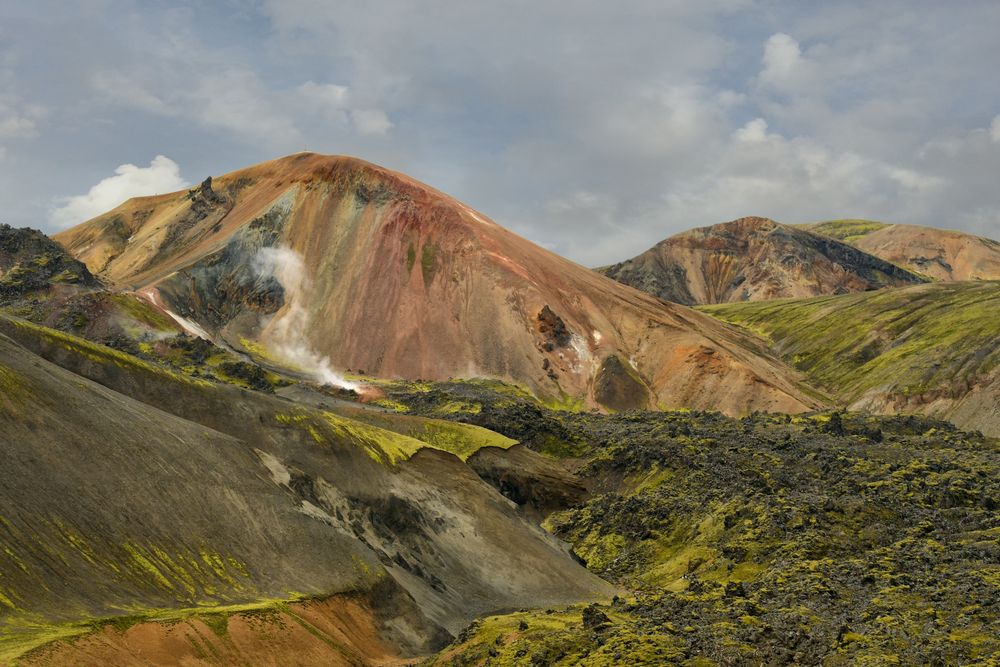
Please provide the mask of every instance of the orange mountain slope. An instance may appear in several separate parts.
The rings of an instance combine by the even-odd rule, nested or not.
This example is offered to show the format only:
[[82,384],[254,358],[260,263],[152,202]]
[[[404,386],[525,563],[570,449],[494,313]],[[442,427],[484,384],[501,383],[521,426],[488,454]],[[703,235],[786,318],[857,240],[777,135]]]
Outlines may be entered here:
[[919,283],[921,279],[908,271],[837,240],[760,217],[745,217],[733,221],[687,231],[670,237],[634,258],[598,270],[609,277],[667,300],[688,305],[697,305],[838,294]]
[[226,174],[189,191],[129,200],[117,208],[58,235],[56,239],[103,278],[123,288],[139,291],[217,339],[267,360],[309,368],[326,365],[386,377],[437,379],[481,376],[520,382],[545,398],[616,408],[666,406],[717,409],[734,414],[758,409],[797,412],[820,404],[800,387],[797,375],[769,354],[759,340],[688,308],[666,303],[597,274],[517,236],[462,203],[404,175],[353,158],[301,153]]
[[936,280],[951,281],[984,280],[1000,280],[1000,242],[963,232],[906,224],[886,224],[862,220],[836,220],[801,226],[815,232],[839,238],[866,252]]

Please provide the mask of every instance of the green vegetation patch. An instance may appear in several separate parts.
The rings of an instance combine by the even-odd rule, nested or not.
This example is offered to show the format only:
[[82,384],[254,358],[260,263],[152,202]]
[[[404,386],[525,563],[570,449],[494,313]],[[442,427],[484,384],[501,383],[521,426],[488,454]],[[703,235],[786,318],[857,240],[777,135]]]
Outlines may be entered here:
[[399,381],[383,382],[379,385],[389,399],[407,406],[411,414],[471,424],[485,428],[548,455],[558,458],[578,456],[585,450],[585,443],[574,439],[563,425],[563,420],[578,412],[580,405],[567,397],[564,401],[542,402],[523,386],[490,379],[474,379],[432,383],[415,383]]
[[889,224],[871,220],[861,219],[840,219],[799,226],[812,232],[817,233],[840,240],[846,243],[851,243],[864,236],[889,226]]
[[342,414],[331,412],[312,413],[299,408],[291,414],[280,414],[275,417],[279,423],[296,426],[306,431],[317,444],[326,444],[330,438],[347,440],[363,448],[372,459],[384,465],[395,465],[408,459],[421,449],[428,448],[449,452],[464,460],[483,447],[508,448],[518,443],[512,439],[486,429],[472,425],[358,408],[345,408]]
[[[586,444],[584,475],[598,491],[582,504],[550,515],[544,526],[570,544],[591,570],[635,593],[590,613],[590,623],[575,610],[521,612],[478,622],[435,658],[434,664],[633,664],[988,664],[1000,654],[1000,638],[990,629],[1000,624],[1000,525],[996,522],[1000,492],[1000,442],[964,432],[945,422],[909,416],[873,417],[838,412],[797,416],[755,414],[739,420],[712,413],[629,412],[612,415],[558,414],[570,438]],[[544,624],[554,617],[559,627]]]
[[702,307],[703,311],[725,321],[758,332],[772,341],[775,350],[822,388],[835,393],[849,402],[871,390],[908,396],[931,393],[942,396],[959,396],[973,382],[988,374],[1000,364],[1000,329],[996,326],[1000,305],[1000,282],[977,282],[969,283],[945,283],[829,297],[737,303]]
[[97,344],[82,338],[24,320],[0,316],[0,325],[4,325],[13,335],[27,335],[63,349],[94,363],[105,365],[112,365],[135,372],[149,373],[166,376],[176,381],[199,386],[213,386],[210,382],[175,372],[122,351],[106,346]]
[[420,260],[423,279],[425,285],[430,285],[438,269],[438,257],[440,253],[439,247],[435,244],[426,240],[422,247]]
[[16,416],[22,413],[31,396],[30,389],[22,377],[15,370],[0,364],[0,414],[6,414],[10,416]]

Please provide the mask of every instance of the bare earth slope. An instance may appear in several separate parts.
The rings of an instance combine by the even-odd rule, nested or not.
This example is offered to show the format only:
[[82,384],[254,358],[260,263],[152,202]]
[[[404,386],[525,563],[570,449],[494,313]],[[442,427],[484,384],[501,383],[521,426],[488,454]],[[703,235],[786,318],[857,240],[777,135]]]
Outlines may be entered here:
[[290,336],[338,369],[354,369],[378,376],[434,379],[480,376],[516,381],[551,399],[620,408],[668,406],[719,409],[735,415],[757,409],[796,412],[819,405],[799,388],[795,374],[770,356],[754,337],[741,334],[711,318],[620,285],[520,238],[454,199],[405,176],[356,159],[301,153],[221,176],[189,192],[130,200],[116,209],[59,235],[56,239],[106,280],[143,293],[237,348],[287,363]]
[[[45,642],[96,630],[109,617],[134,616],[157,646],[156,618],[200,628],[198,618],[215,613],[236,630],[243,621],[227,619],[226,605],[274,606],[289,619],[312,613],[291,601],[304,597],[328,602],[326,634],[337,633],[338,623],[368,623],[357,632],[376,644],[345,649],[352,665],[384,652],[412,655],[427,651],[480,615],[492,610],[610,596],[614,589],[579,567],[557,542],[521,516],[516,508],[456,457],[410,437],[284,399],[175,374],[115,350],[13,318],[0,316],[0,521],[0,663]],[[246,651],[267,655],[294,641],[277,623],[260,636],[246,637]],[[336,663],[320,643],[313,664]],[[52,664],[71,664],[77,657],[62,654]],[[168,649],[180,657],[192,648]]]
[[689,305],[848,293],[918,283],[920,278],[894,265],[827,237],[758,217],[746,217],[734,221],[692,230],[670,237],[638,256],[598,271],[623,283],[670,301]]
[[767,335],[773,342],[775,351],[793,363],[818,386],[830,392],[852,408],[885,413],[920,413],[950,420],[962,428],[1000,437],[1000,281],[932,283],[903,289],[811,299],[716,305],[704,309],[717,317]]
[[859,221],[833,221],[802,226],[816,232],[841,238],[864,251],[898,265],[938,280],[958,281],[973,280],[1000,280],[1000,242],[962,232],[913,225],[889,224]]

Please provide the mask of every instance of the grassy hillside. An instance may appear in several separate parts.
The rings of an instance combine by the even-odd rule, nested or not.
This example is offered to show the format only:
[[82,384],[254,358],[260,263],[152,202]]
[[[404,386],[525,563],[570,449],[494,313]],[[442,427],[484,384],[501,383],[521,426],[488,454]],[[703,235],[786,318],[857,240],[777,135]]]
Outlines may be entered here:
[[851,243],[859,238],[889,226],[889,224],[865,219],[839,219],[815,223],[795,225],[809,231],[837,239],[847,243]]
[[771,339],[776,350],[818,385],[851,403],[871,391],[889,395],[959,398],[975,383],[987,380],[1000,364],[1000,329],[997,325],[1000,308],[1000,282],[943,283],[900,289],[811,299],[732,304],[706,307],[702,310],[731,323],[751,329]]
[[503,392],[490,398],[490,387],[452,384],[421,392],[396,392],[394,398],[428,413],[450,403],[453,418],[494,425],[550,451],[553,442],[571,444],[582,482],[594,490],[588,498],[549,515],[544,527],[568,542],[590,569],[628,590],[610,605],[558,606],[483,618],[472,625],[430,663],[442,665],[783,664],[817,665],[968,664],[1000,655],[1000,643],[992,629],[1000,620],[1000,554],[996,519],[1000,446],[996,440],[964,433],[944,422],[920,417],[873,417],[835,412],[808,416],[756,415],[738,420],[711,413],[625,413],[610,415],[553,411]]

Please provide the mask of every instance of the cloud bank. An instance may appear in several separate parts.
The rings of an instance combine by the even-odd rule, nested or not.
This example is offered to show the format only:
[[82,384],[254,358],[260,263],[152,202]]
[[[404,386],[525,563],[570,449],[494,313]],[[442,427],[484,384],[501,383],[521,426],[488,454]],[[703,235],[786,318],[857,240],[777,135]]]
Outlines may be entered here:
[[42,0],[0,6],[0,205],[8,222],[56,228],[65,218],[47,219],[52,195],[81,193],[106,176],[100,165],[138,163],[158,154],[170,155],[193,181],[300,150],[356,155],[410,174],[460,199],[524,236],[586,265],[605,264],[634,254],[672,233],[749,214],[765,215],[790,223],[840,217],[859,217],[951,227],[1000,238],[1000,191],[993,182],[1000,169],[1000,88],[988,85],[1000,56],[1000,3],[903,0],[802,3],[753,0],[574,2],[572,11],[554,0],[471,3],[376,1],[364,4],[295,0],[159,5],[123,0],[73,4]]

